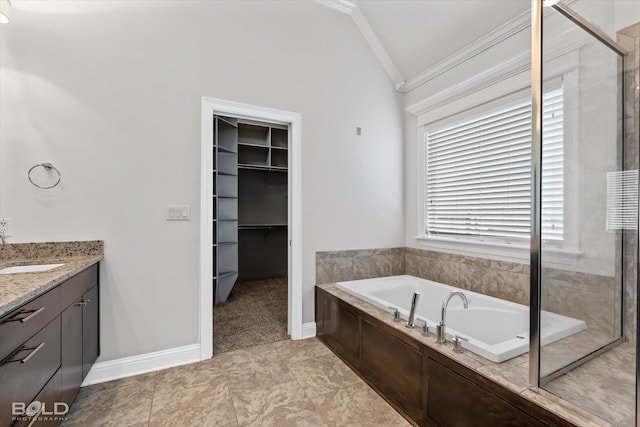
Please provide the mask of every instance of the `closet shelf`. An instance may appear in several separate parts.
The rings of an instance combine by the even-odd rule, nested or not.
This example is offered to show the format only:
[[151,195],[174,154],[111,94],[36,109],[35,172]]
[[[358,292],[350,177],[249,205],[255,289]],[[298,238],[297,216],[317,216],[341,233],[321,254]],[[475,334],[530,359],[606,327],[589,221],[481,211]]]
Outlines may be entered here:
[[231,176],[237,176],[237,174],[235,173],[224,172],[219,170],[214,170],[215,173],[216,171],[218,175]]
[[276,172],[287,172],[288,167],[278,166],[257,165],[247,164],[238,164],[238,169],[255,170],[273,171]]
[[224,271],[226,272],[221,272],[213,279],[221,279],[225,277],[233,275],[239,273],[236,271]]
[[237,244],[239,243],[236,241],[226,241],[224,242],[219,242],[216,244],[213,245],[215,246],[227,246]]
[[240,140],[238,142],[239,147],[240,146],[244,146],[248,147],[261,148],[267,149],[270,147],[269,146],[265,144],[261,144],[250,142],[244,142]]
[[286,224],[242,224],[238,226],[238,230],[265,229],[269,230],[272,229],[286,228],[289,226]]
[[225,147],[221,145],[217,145],[216,147],[214,144],[214,148],[215,146],[219,152],[230,153],[237,154],[237,151],[235,151],[229,148]]

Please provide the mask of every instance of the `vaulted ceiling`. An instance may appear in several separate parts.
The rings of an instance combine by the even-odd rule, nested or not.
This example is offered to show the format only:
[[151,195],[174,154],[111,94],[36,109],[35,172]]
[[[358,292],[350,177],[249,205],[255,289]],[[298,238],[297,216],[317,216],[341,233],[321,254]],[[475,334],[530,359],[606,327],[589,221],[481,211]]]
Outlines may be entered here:
[[407,91],[406,83],[419,78],[419,76],[471,44],[520,16],[529,12],[531,0],[316,0],[317,2],[345,13],[351,15],[399,90]]

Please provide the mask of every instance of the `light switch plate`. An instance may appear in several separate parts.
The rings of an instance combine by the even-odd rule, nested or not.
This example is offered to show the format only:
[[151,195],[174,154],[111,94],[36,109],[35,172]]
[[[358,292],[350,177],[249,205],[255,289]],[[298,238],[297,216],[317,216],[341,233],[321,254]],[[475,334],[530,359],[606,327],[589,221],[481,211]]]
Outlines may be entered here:
[[166,219],[169,221],[183,221],[190,220],[190,205],[184,204],[171,204],[167,205],[166,212]]
[[5,238],[6,237],[10,237],[11,235],[11,218],[0,218],[0,234],[3,234]]

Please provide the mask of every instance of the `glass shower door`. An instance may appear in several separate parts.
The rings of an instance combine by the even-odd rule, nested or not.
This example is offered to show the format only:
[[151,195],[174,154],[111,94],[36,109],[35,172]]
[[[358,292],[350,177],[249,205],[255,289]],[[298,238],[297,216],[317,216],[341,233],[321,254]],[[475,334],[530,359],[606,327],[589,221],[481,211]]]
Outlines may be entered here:
[[538,377],[540,387],[616,425],[635,425],[635,346],[624,337],[632,332],[623,313],[625,287],[635,286],[637,231],[637,150],[625,150],[623,134],[622,50],[603,33],[560,2],[552,8],[541,9],[541,58],[538,83],[532,86],[538,90],[540,142],[537,211],[532,261],[532,278],[537,278],[537,290],[532,282],[532,296],[536,299],[539,316],[538,343],[531,356],[539,354]]

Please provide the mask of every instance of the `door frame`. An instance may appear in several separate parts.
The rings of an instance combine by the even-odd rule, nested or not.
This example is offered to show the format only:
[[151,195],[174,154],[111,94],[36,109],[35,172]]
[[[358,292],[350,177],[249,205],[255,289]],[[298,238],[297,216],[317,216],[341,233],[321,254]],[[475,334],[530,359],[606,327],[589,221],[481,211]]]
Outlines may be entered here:
[[202,361],[213,356],[213,208],[212,204],[213,188],[212,176],[213,166],[213,116],[217,115],[289,125],[288,171],[288,333],[294,340],[303,339],[302,300],[302,209],[301,168],[301,115],[298,113],[207,97],[202,97],[201,108],[201,172],[200,235],[200,269],[199,318],[200,354]]

